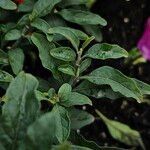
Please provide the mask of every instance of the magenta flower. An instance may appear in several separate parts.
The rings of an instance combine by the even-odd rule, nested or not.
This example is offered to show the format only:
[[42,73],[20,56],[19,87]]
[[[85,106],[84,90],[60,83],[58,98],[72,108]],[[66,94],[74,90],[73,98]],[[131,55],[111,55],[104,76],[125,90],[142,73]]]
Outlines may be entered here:
[[143,34],[141,38],[138,43],[138,46],[137,46],[141,52],[143,56],[146,60],[150,60],[150,17],[149,17],[146,23],[145,29]]

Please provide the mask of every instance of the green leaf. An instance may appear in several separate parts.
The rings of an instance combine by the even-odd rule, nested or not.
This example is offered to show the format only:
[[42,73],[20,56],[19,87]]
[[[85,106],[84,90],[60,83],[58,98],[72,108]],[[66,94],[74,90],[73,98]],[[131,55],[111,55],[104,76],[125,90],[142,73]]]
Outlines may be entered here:
[[52,149],[50,150],[71,150],[71,144],[67,142],[64,143],[60,145],[53,145]]
[[89,104],[87,105],[92,105],[92,103],[90,99],[86,96],[76,92],[70,92],[72,93],[68,93],[68,94],[65,98],[61,99],[60,104],[66,107],[70,107],[76,105],[84,105]]
[[10,74],[2,70],[0,70],[0,82],[11,82],[13,80],[13,76]]
[[70,109],[69,110],[69,114],[71,122],[71,129],[72,129],[76,130],[81,128],[94,122],[94,117],[92,115],[85,111],[73,108],[72,108]]
[[139,80],[132,78],[135,82],[138,87],[144,96],[145,95],[150,95],[150,85]]
[[97,109],[96,112],[106,125],[112,137],[117,140],[125,144],[132,146],[137,146],[141,144],[143,144],[143,145],[141,145],[143,150],[146,148],[144,148],[144,144],[142,142],[142,140],[139,132],[130,128],[130,127],[125,124],[121,123],[117,121],[111,120],[106,117],[100,112]]
[[93,150],[125,150],[125,149],[114,147],[100,146],[98,146],[95,142],[86,140],[83,136],[78,134],[74,131],[72,132],[71,132],[70,136],[69,140],[70,139],[72,143],[77,145],[84,146],[85,146]]
[[53,57],[63,61],[74,61],[76,57],[76,53],[74,52],[75,51],[68,47],[59,47],[57,48],[52,49],[51,48],[50,53]]
[[52,111],[54,114],[56,122],[55,121],[56,133],[56,137],[60,144],[61,143],[62,143],[68,139],[70,132],[70,121],[67,110],[61,106],[57,105],[55,105]]
[[8,10],[13,10],[17,9],[17,5],[15,3],[10,0],[0,0],[0,8],[2,8]]
[[97,42],[101,42],[103,40],[102,31],[101,33],[101,28],[97,25],[84,25],[83,27],[86,32],[86,33],[90,34],[90,35],[95,37],[95,39]]
[[70,28],[69,28],[75,35],[76,33],[76,37],[77,36],[79,40],[86,40],[88,37],[88,35],[81,31],[76,29]]
[[73,9],[64,9],[59,12],[59,13],[65,20],[75,23],[82,25],[97,25],[106,26],[107,24],[107,23],[103,18],[96,14],[92,13],[88,11],[77,10]]
[[50,1],[44,0],[38,0],[35,4],[33,8],[32,14],[30,16],[30,20],[32,20],[36,18],[37,17],[41,17],[46,15],[51,12],[55,5],[61,1],[62,0],[48,0]]
[[68,95],[71,93],[72,89],[71,85],[67,83],[63,84],[59,89],[58,94],[61,99],[65,99],[67,96]]
[[8,56],[7,53],[6,53],[2,50],[0,48],[0,65],[8,65],[9,64],[8,60]]
[[16,40],[20,38],[21,36],[21,31],[16,29],[12,29],[14,30],[11,30],[6,33],[4,39],[5,37],[5,40],[11,41],[12,40]]
[[128,57],[128,52],[124,50],[124,49],[117,45],[113,45],[104,43],[105,44],[97,44],[93,46],[90,48],[85,56],[88,57],[95,59],[99,59],[103,60],[111,58],[114,59],[124,57]]
[[48,113],[47,113],[43,115],[32,124],[28,127],[27,134],[28,137],[32,143],[32,144],[34,147],[34,149],[40,150],[44,149],[45,150],[50,150],[53,142],[54,141],[54,137],[56,133],[56,124],[54,124],[58,121],[56,121],[56,117],[54,113],[50,112]]
[[44,31],[42,32],[47,33],[50,27],[50,25],[44,20],[40,18],[38,18],[34,20],[31,24],[31,26],[32,26],[38,29],[39,30]]
[[9,61],[9,62],[14,73],[15,74],[17,75],[23,68],[24,58],[24,54],[22,49],[18,48],[17,49],[13,49],[8,51]]
[[108,86],[104,85],[99,86],[89,82],[90,81],[82,81],[84,82],[80,82],[82,83],[78,85],[74,90],[74,91],[84,94],[88,96],[91,96],[98,99],[106,97],[104,98],[108,98],[113,100],[118,99],[124,96],[120,94],[121,93],[115,92]]
[[66,64],[67,65],[62,65],[58,67],[58,70],[63,73],[71,76],[75,76],[75,68],[73,66]]
[[84,50],[95,38],[96,37],[92,36],[86,39],[86,40],[82,45],[82,49]]
[[35,1],[36,0],[26,0],[20,5],[18,5],[18,11],[21,12],[31,12],[33,8]]
[[143,101],[143,98],[141,93],[139,89],[136,85],[134,81],[121,73],[121,72],[116,69],[113,68],[108,66],[104,66],[104,67],[99,68],[95,70],[87,76],[80,77],[82,78],[80,79],[85,79],[95,84],[100,85],[109,85],[112,89],[113,91],[118,92],[125,96],[126,97],[134,98],[135,99],[140,103]]
[[83,60],[80,65],[79,70],[80,68],[80,73],[81,73],[87,70],[87,69],[91,64],[91,60],[92,59],[88,58],[84,60]]
[[26,14],[22,16],[17,23],[17,26],[22,27],[23,27],[28,24],[30,23],[29,16],[29,14]]
[[55,48],[55,45],[52,43],[48,42],[44,36],[40,34],[36,33],[33,33],[31,37],[32,42],[36,45],[39,51],[39,56],[41,60],[43,67],[44,67],[49,70],[53,72],[55,68],[55,62],[53,58],[50,54],[49,51],[54,48]]
[[48,33],[51,34],[59,34],[63,36],[70,41],[73,46],[76,50],[78,50],[79,42],[79,40],[77,36],[70,28],[64,27],[53,27],[55,28],[50,28]]
[[38,82],[36,78],[29,74],[25,74],[24,72],[21,72],[10,84],[7,90],[6,95],[7,102],[4,104],[2,112],[2,115],[5,119],[7,123],[11,125],[12,133],[11,137],[13,141],[13,144],[12,144],[16,149],[19,142],[24,139],[28,125],[30,125],[36,118],[39,112],[39,104],[37,99],[36,99],[34,91],[36,90],[38,86]]

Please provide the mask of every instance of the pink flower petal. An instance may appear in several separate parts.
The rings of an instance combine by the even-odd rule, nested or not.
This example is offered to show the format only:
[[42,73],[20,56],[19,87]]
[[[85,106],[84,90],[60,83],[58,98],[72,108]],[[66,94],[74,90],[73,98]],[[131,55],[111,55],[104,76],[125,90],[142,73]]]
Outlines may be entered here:
[[142,54],[145,59],[150,60],[150,16],[147,21],[145,29],[143,34],[141,38],[138,43],[137,47],[138,47]]

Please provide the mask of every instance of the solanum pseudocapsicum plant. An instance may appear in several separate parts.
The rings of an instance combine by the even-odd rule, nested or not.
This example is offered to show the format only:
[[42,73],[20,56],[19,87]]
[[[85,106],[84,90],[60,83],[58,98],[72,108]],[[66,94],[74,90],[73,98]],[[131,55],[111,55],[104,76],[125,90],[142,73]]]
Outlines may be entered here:
[[[7,93],[1,92],[0,143],[0,150],[51,150],[68,150],[72,149],[79,150],[108,150],[121,150],[121,148],[99,146],[93,142],[85,140],[82,136],[76,133],[76,130],[94,122],[94,116],[87,112],[76,107],[80,105],[92,105],[92,98],[101,98],[105,97],[116,100],[121,97],[129,99],[134,99],[140,103],[145,102],[144,97],[150,94],[150,86],[136,79],[125,76],[120,71],[109,66],[104,66],[93,70],[89,68],[94,58],[102,61],[109,59],[115,59],[129,56],[126,50],[117,45],[104,43],[98,43],[101,41],[100,28],[108,23],[103,18],[89,11],[88,7],[92,0],[26,0],[19,4],[15,1],[7,0],[0,0],[0,17],[1,21],[0,28],[1,35],[0,66],[0,85],[1,89],[6,90]],[[140,145],[142,149],[145,149],[139,132],[122,123],[109,119],[96,109],[97,114],[104,122],[113,138],[132,147]],[[49,76],[46,81],[41,74],[32,75],[25,72],[27,68],[32,67],[24,62],[28,60],[29,55],[32,59],[32,65],[37,68],[39,67],[34,65],[35,61],[41,61],[43,68],[49,71]],[[43,100],[48,102],[50,109],[44,111],[41,109]],[[97,44],[90,45],[94,39]],[[87,74],[87,69],[92,71]],[[79,30],[84,28],[86,32]],[[75,26],[78,28],[71,28]]]

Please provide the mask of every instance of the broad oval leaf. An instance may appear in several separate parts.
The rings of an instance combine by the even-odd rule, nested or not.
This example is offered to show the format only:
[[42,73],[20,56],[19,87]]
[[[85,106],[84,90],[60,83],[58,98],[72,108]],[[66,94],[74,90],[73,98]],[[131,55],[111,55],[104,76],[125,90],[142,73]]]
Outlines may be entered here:
[[17,75],[21,70],[22,72],[24,60],[24,54],[22,49],[18,48],[17,49],[13,49],[8,51],[9,61],[9,62],[14,73],[15,74]]
[[94,117],[92,115],[85,111],[73,108],[72,108],[70,109],[69,110],[69,114],[71,122],[71,129],[72,129],[76,130],[81,128],[92,123],[93,121],[94,123]]
[[91,64],[91,59],[89,58],[86,59],[81,62],[81,63],[79,68],[80,72],[81,73],[87,70],[87,69]]
[[[15,133],[11,135],[11,139],[12,138],[14,142],[14,146],[17,146],[22,139],[23,135],[27,134],[26,133],[27,127],[37,118],[39,111],[39,104],[38,100],[37,100],[34,92],[37,88],[38,86],[38,82],[36,78],[29,74],[25,74],[24,72],[21,72],[10,84],[6,92],[6,96],[5,94],[7,100],[3,107],[2,114],[2,116],[6,119],[7,123],[11,125],[13,131],[11,132]],[[17,136],[18,137],[17,140],[18,141],[14,140],[16,137]]]
[[57,140],[60,142],[58,143],[62,143],[68,139],[70,132],[70,121],[69,116],[67,111],[64,107],[57,105],[55,105],[52,111],[54,115],[56,120],[55,124],[56,130],[56,135],[55,133]]
[[67,65],[62,65],[58,67],[58,70],[63,73],[71,76],[75,76],[75,68],[73,66],[66,64]]
[[85,104],[90,105],[92,105],[92,101],[86,96],[76,92],[72,92],[67,95],[67,96],[60,100],[60,104],[66,107],[70,107],[76,105],[87,105]]
[[0,70],[0,82],[11,82],[13,80],[13,76],[10,74],[2,70]]
[[50,28],[48,33],[51,34],[59,34],[63,36],[70,41],[73,46],[76,50],[78,50],[79,42],[79,40],[77,36],[70,28],[64,27],[53,27],[55,28]]
[[64,84],[59,88],[58,95],[61,99],[65,99],[67,95],[69,95],[71,93],[72,89],[71,85],[67,83]]
[[74,61],[76,57],[76,53],[74,52],[75,51],[68,47],[59,47],[57,48],[52,49],[51,48],[50,53],[53,57],[63,61]]
[[13,1],[9,0],[0,0],[0,7],[7,10],[13,10],[17,9],[17,6]]
[[103,60],[111,58],[114,59],[124,57],[128,57],[128,52],[119,46],[117,45],[109,44],[106,43],[102,44],[96,44],[90,48],[85,56],[88,57],[95,59],[99,59]]
[[21,31],[16,29],[14,29],[7,32],[9,33],[6,33],[4,39],[5,37],[5,40],[11,41],[12,40],[16,40],[20,38],[21,36]]
[[75,23],[82,25],[97,25],[106,26],[107,24],[106,20],[103,19],[103,18],[96,14],[86,11],[71,9],[64,9],[59,12],[59,13],[65,20]]
[[113,91],[118,92],[125,96],[126,97],[134,98],[135,99],[140,103],[144,100],[143,99],[141,92],[133,80],[129,78],[116,69],[113,68],[108,66],[104,66],[97,69],[92,72],[87,76],[84,76],[80,78],[85,79],[95,84],[100,85],[109,85],[112,89]]
[[45,33],[47,33],[50,27],[50,25],[44,20],[40,18],[38,18],[34,20],[31,24],[31,26],[32,26],[44,32]]
[[111,135],[114,139],[118,140],[123,143],[131,146],[136,146],[141,145],[142,149],[145,150],[144,145],[143,143],[139,132],[130,128],[129,126],[120,122],[109,119],[100,112],[97,109],[96,112],[106,125]]
[[38,0],[35,4],[33,8],[32,14],[30,16],[30,20],[32,20],[36,18],[37,17],[41,17],[46,15],[51,12],[55,5],[61,1],[62,0]]

